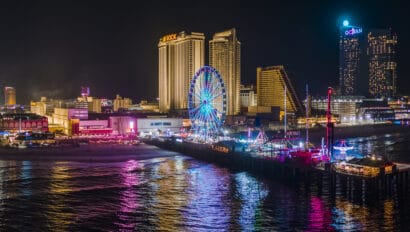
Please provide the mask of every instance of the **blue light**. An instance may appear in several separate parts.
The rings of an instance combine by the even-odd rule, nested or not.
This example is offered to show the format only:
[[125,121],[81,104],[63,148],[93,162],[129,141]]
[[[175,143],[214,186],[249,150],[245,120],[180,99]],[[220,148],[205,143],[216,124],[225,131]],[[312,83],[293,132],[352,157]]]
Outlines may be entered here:
[[343,26],[346,26],[344,27],[349,26],[349,21],[348,20],[344,20],[343,22]]

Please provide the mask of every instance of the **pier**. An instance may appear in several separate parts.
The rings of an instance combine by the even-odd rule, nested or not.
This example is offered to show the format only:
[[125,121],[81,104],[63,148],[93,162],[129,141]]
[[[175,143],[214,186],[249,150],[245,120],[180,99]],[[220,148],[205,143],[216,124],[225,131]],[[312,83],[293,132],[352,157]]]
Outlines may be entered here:
[[307,181],[324,178],[330,179],[331,186],[335,187],[337,182],[345,186],[364,186],[369,190],[384,191],[388,194],[394,186],[405,191],[409,186],[409,180],[410,164],[396,163],[396,169],[390,173],[380,173],[379,175],[372,177],[360,175],[354,175],[350,173],[344,173],[335,171],[331,163],[321,163],[318,165],[308,164],[292,159],[281,161],[274,159],[269,156],[264,156],[228,149],[224,150],[213,145],[187,142],[175,142],[175,140],[170,140],[160,141],[156,139],[144,140],[145,143],[153,145],[163,149],[179,152],[183,154],[199,160],[211,163],[237,171],[246,171],[263,177],[268,179],[281,180],[289,180],[296,181],[300,180]]

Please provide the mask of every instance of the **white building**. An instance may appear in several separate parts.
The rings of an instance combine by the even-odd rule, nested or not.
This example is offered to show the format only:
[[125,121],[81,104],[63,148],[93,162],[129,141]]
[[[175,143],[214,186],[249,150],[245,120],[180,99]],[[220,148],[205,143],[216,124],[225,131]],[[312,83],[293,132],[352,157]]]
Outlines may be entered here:
[[240,92],[241,107],[257,106],[257,95],[255,90],[255,86],[251,85],[241,85]]
[[169,132],[176,133],[180,132],[181,128],[183,128],[183,119],[181,118],[141,118],[137,120],[137,131],[142,134],[154,134],[160,132]]

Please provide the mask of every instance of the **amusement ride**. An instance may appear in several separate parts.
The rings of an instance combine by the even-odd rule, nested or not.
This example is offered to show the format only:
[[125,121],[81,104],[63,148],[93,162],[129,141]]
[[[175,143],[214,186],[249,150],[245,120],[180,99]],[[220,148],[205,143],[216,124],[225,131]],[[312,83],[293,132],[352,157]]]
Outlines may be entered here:
[[222,126],[224,122],[226,113],[226,92],[224,83],[222,78],[218,71],[212,67],[208,66],[204,66],[198,70],[191,81],[188,94],[188,107],[189,115],[192,125],[192,129],[195,135],[206,141],[222,132]]

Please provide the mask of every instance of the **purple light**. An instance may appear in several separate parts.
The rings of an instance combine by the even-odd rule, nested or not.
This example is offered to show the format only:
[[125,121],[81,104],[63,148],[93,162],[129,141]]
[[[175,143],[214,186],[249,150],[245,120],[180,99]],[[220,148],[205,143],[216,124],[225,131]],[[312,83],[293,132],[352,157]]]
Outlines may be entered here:
[[357,28],[359,27],[355,28],[353,27],[345,31],[345,35],[353,35],[357,34],[362,33],[362,28]]

